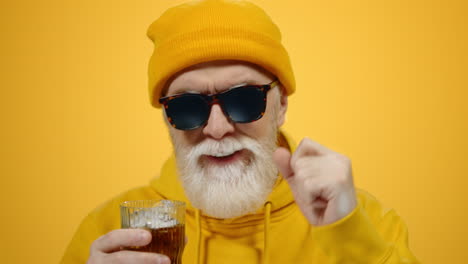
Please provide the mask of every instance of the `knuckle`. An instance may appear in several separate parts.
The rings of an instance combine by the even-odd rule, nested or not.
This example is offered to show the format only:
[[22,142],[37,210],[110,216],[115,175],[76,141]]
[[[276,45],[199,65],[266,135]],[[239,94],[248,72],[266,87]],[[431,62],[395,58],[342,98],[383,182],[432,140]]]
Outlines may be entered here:
[[352,170],[352,165],[351,161],[348,157],[344,156],[342,159],[341,157],[340,164],[343,171],[346,175]]
[[343,154],[337,153],[336,156],[337,160],[339,160],[341,162],[345,164],[350,164],[351,162],[350,158],[347,156]]
[[95,250],[96,250],[99,239],[99,238],[97,239],[91,243],[91,245],[89,249],[89,254],[92,255]]
[[298,149],[302,147],[307,144],[307,141],[310,140],[306,137],[304,137],[299,143],[298,148],[297,146]]
[[118,235],[117,230],[114,230],[100,237],[101,241],[103,240],[116,241],[114,240],[118,239]]
[[97,249],[102,242],[102,241],[106,239],[106,235],[103,235],[101,236],[92,242],[90,249],[91,251],[91,255],[96,249],[97,251]]
[[335,183],[338,185],[346,185],[348,181],[346,177],[344,176],[340,176],[335,179]]
[[314,145],[311,139],[307,137],[305,137],[301,142],[299,146],[297,147],[302,149],[304,150],[307,150],[314,149]]
[[308,137],[306,137],[305,140],[305,145],[310,148],[314,148],[315,150],[315,145],[313,141]]

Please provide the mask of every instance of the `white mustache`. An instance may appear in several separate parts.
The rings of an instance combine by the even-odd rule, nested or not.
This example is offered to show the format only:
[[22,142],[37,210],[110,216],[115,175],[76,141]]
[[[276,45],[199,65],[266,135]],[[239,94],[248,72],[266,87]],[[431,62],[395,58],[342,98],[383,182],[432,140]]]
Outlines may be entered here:
[[198,157],[203,155],[207,155],[219,157],[227,156],[232,154],[243,149],[249,150],[255,154],[261,154],[261,147],[258,142],[254,140],[244,136],[239,138],[228,137],[221,140],[206,139],[202,142],[192,148],[189,155],[193,157]]

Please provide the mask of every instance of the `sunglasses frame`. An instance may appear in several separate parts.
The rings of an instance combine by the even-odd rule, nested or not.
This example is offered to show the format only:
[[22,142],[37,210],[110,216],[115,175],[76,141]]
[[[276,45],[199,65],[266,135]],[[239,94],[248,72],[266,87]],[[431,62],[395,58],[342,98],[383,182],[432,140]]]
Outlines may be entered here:
[[192,130],[204,126],[209,119],[209,115],[205,121],[201,124],[195,127],[185,128],[186,129],[177,128],[172,118],[167,115],[166,109],[169,109],[168,103],[172,100],[182,97],[187,96],[198,96],[204,100],[207,104],[209,108],[209,111],[211,111],[211,107],[215,104],[219,104],[225,116],[231,121],[235,123],[248,123],[253,122],[262,118],[265,112],[263,110],[254,120],[243,122],[234,121],[225,109],[219,97],[224,94],[229,93],[236,89],[243,89],[247,88],[256,89],[262,92],[266,107],[266,100],[268,91],[275,87],[275,86],[279,84],[279,80],[276,79],[271,82],[267,84],[261,85],[257,85],[251,84],[235,87],[219,93],[212,94],[188,93],[184,93],[178,94],[162,97],[159,99],[159,103],[164,106],[167,118],[170,124],[175,128],[181,130]]

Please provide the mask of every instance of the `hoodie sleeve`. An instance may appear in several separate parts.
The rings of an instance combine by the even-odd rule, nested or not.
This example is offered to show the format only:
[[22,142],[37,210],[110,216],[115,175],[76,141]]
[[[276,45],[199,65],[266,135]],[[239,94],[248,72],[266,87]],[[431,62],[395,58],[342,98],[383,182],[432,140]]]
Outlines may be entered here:
[[414,256],[409,249],[408,244],[408,235],[406,226],[394,210],[383,210],[379,202],[369,195],[360,190],[358,193],[358,205],[353,212],[344,218],[332,224],[313,228],[312,233],[316,241],[322,249],[330,258],[330,263],[395,264],[413,264],[420,263]]

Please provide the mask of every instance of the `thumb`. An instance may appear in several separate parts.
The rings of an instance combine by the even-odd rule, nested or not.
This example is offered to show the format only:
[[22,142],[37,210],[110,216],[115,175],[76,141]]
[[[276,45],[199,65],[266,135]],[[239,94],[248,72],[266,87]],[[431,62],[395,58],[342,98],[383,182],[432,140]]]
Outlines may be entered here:
[[286,148],[280,147],[273,153],[273,158],[276,165],[280,172],[286,180],[290,180],[288,179],[293,176],[293,171],[290,164],[291,157],[291,153]]

